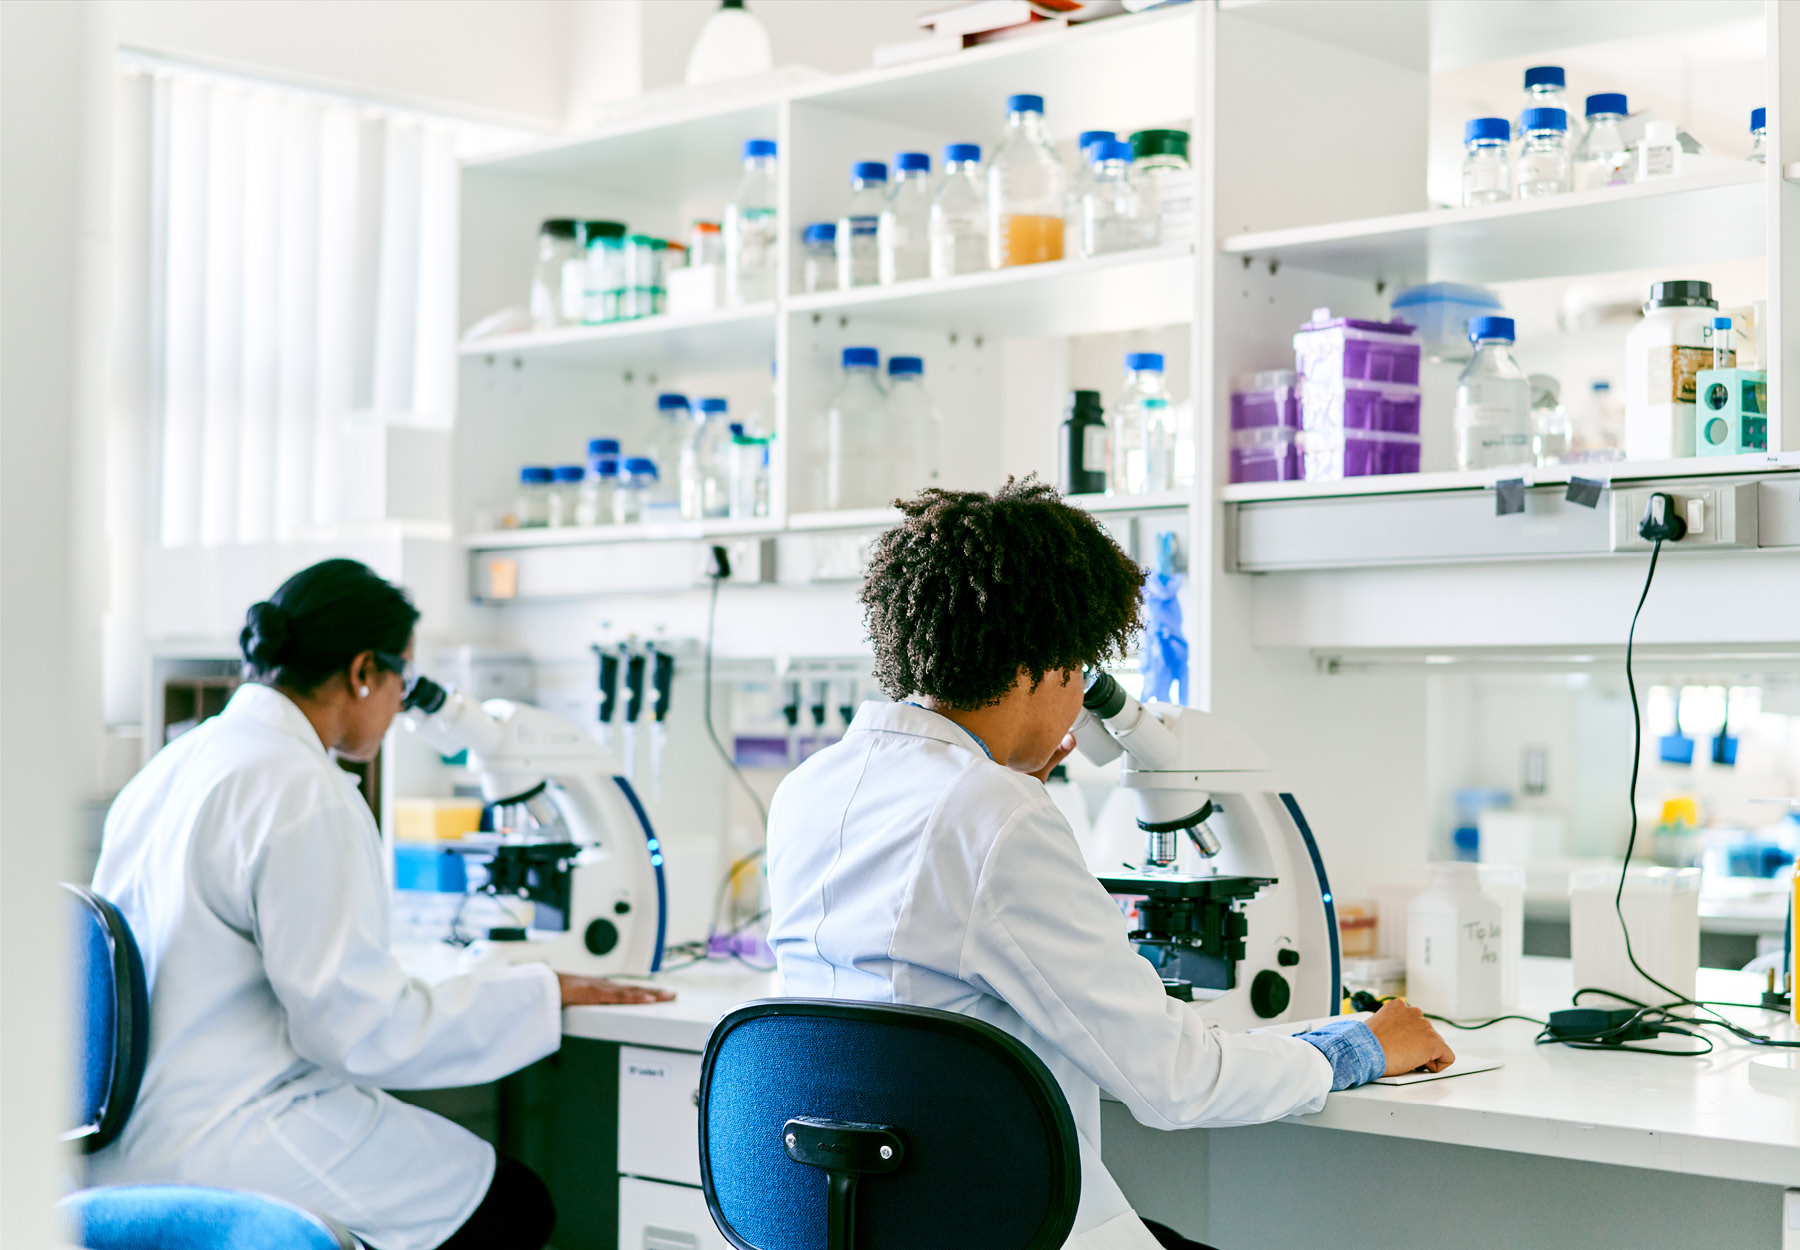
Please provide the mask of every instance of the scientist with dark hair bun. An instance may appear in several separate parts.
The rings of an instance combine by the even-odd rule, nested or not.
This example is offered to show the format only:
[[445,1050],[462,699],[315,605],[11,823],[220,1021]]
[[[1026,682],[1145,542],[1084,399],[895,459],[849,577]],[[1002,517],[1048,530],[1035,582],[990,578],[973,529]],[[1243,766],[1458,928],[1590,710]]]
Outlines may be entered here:
[[340,759],[371,760],[402,704],[418,613],[404,592],[356,561],[338,559],[307,567],[249,610],[240,638],[246,679],[223,712],[165,747],[122,791],[109,813],[93,887],[121,909],[142,948],[150,990],[149,1056],[136,1106],[120,1138],[86,1160],[89,1184],[197,1184],[273,1195],[339,1222],[376,1250],[538,1250],[551,1236],[555,1209],[542,1179],[461,1127],[382,1091],[480,1084],[498,1079],[557,1050],[565,1004],[656,1002],[665,992],[555,973],[540,964],[484,969],[430,986],[408,977],[390,950],[388,887],[377,826]]

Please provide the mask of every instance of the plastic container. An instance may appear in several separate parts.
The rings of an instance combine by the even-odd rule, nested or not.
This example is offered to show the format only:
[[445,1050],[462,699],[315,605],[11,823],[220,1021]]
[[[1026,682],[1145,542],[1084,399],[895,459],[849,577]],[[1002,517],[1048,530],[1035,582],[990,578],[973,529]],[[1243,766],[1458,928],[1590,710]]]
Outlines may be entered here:
[[1460,362],[1468,360],[1474,352],[1468,334],[1468,321],[1477,316],[1501,314],[1503,306],[1498,296],[1485,288],[1448,282],[1436,282],[1406,289],[1397,294],[1390,305],[1396,319],[1417,326],[1423,353],[1429,360]]
[[582,485],[586,475],[585,469],[578,465],[561,465],[553,469],[553,483],[548,497],[547,524],[552,527],[566,527],[576,525]]
[[988,240],[990,268],[997,268],[1059,260],[1064,256],[1064,201],[1067,173],[1048,137],[1044,122],[1042,96],[1019,94],[1008,98],[1007,131],[988,168]]
[[926,278],[930,270],[929,230],[932,198],[929,155],[922,152],[903,152],[896,155],[894,180],[879,218],[877,241],[879,281],[883,284]]
[[582,484],[576,519],[578,525],[589,526],[614,523],[614,499],[618,485],[620,469],[620,445],[616,440],[596,438],[588,442],[588,473]]
[[1340,954],[1342,958],[1373,958],[1378,952],[1378,917],[1364,907],[1340,904],[1336,908]]
[[1071,394],[1066,416],[1059,429],[1059,488],[1063,494],[1100,494],[1106,490],[1108,455],[1108,429],[1100,393],[1092,390],[1074,390]]
[[1175,489],[1175,437],[1164,376],[1164,357],[1159,353],[1142,352],[1126,354],[1124,385],[1111,419],[1111,455],[1108,470],[1107,494],[1112,495],[1142,495],[1162,493]]
[[1430,864],[1427,888],[1413,898],[1408,908],[1406,970],[1408,1001],[1427,1011],[1463,1021],[1485,1020],[1504,1012],[1504,994],[1502,942],[1505,936],[1502,904],[1483,889],[1481,867],[1473,863],[1441,862]]
[[720,223],[708,221],[695,221],[691,228],[685,264],[690,267],[707,266],[722,266],[724,261],[723,235]]
[[679,486],[682,518],[688,520],[727,518],[730,512],[730,451],[732,435],[727,402],[724,398],[701,398],[697,404],[697,421],[682,452]]
[[639,319],[663,313],[666,293],[664,271],[666,241],[649,235],[633,234],[626,239],[624,248],[625,288],[620,302],[619,319],[626,320]]
[[1366,430],[1302,430],[1295,438],[1302,480],[1339,480],[1345,478],[1419,472],[1421,463],[1421,438],[1417,435]]
[[1465,127],[1465,154],[1462,171],[1462,203],[1464,207],[1511,200],[1513,190],[1513,175],[1510,142],[1512,125],[1504,118],[1486,117],[1469,120]]
[[626,281],[624,254],[625,227],[622,223],[590,220],[582,223],[582,238],[586,259],[584,283],[583,319],[586,324],[600,324],[620,319]]
[[627,457],[622,464],[614,500],[614,515],[616,523],[627,524],[653,518],[650,501],[659,484],[659,473],[655,462],[647,457]]
[[1387,434],[1420,436],[1421,392],[1419,387],[1400,383],[1365,382],[1348,380],[1320,383],[1305,378],[1300,387],[1300,428],[1317,431],[1368,431]]
[[1422,351],[1417,328],[1402,321],[1382,322],[1330,317],[1329,309],[1319,308],[1313,312],[1313,319],[1294,335],[1297,371],[1311,384],[1343,379],[1417,385]]
[[1194,178],[1189,157],[1189,135],[1185,131],[1170,129],[1153,129],[1135,132],[1130,139],[1134,160],[1132,174],[1142,199],[1142,212],[1148,225],[1146,244],[1193,242],[1196,237],[1196,203]]
[[1288,427],[1297,429],[1301,426],[1300,381],[1298,374],[1290,370],[1267,370],[1233,377],[1230,404],[1230,420],[1233,431],[1269,427]]
[[1302,480],[1303,474],[1299,443],[1299,431],[1291,427],[1270,426],[1232,431],[1230,437],[1229,462],[1229,481],[1234,482],[1250,482]]
[[1627,956],[1619,909],[1630,932],[1631,951],[1639,966],[1683,997],[1695,995],[1699,952],[1698,908],[1702,874],[1698,868],[1630,868],[1618,908],[1619,868],[1610,866],[1574,870],[1570,875],[1570,938],[1574,985],[1612,991],[1651,1004],[1667,1004],[1671,997],[1635,970]]
[[1633,155],[1621,129],[1629,114],[1626,94],[1618,93],[1599,93],[1586,98],[1586,131],[1574,154],[1573,165],[1574,190],[1582,191],[1627,185],[1634,180]]
[[1526,886],[1525,869],[1516,865],[1483,863],[1478,866],[1481,890],[1500,905],[1500,931],[1497,942],[1501,958],[1501,1006],[1504,1011],[1514,1011],[1520,1006],[1520,980],[1523,952],[1524,901]]
[[943,177],[932,199],[929,228],[930,272],[933,279],[977,272],[988,269],[988,235],[987,191],[979,144],[956,143],[945,146]]
[[747,433],[742,426],[733,423],[730,453],[730,518],[738,520],[759,518],[769,516],[771,487],[770,456],[770,438]]
[[1469,333],[1476,352],[1458,379],[1453,420],[1457,467],[1463,471],[1531,463],[1529,381],[1511,353],[1515,332],[1512,318],[1487,316],[1472,319]]
[[580,223],[572,219],[549,219],[541,224],[538,236],[538,250],[530,292],[530,311],[534,329],[545,330],[582,322],[585,296],[586,255],[580,237]]
[[1677,123],[1664,121],[1652,121],[1645,124],[1643,139],[1639,144],[1636,165],[1636,180],[1642,182],[1677,176],[1682,172],[1683,154]]
[[844,214],[837,223],[838,289],[876,285],[880,278],[879,247],[879,227],[887,196],[887,167],[882,161],[856,162],[852,169],[850,197]]
[[1624,451],[1628,460],[1666,460],[1695,455],[1696,375],[1711,366],[1710,324],[1718,307],[1709,282],[1687,280],[1654,283],[1641,322],[1626,335]]
[[1115,140],[1101,140],[1090,148],[1093,157],[1088,185],[1082,197],[1081,226],[1081,247],[1083,255],[1094,256],[1139,248],[1152,241],[1155,225],[1144,213],[1138,183],[1133,174],[1131,145]]
[[802,273],[804,290],[809,293],[836,290],[838,277],[836,244],[837,224],[829,222],[818,222],[807,225],[803,233],[803,252]]
[[910,356],[894,356],[889,359],[887,404],[896,442],[894,450],[897,494],[909,495],[937,483],[940,475],[939,456],[942,434],[942,415],[924,386],[922,358]]
[[[1341,985],[1346,996],[1358,991],[1370,992],[1379,998],[1400,997],[1406,995],[1405,964],[1404,959],[1379,956],[1360,958],[1344,958],[1341,962]],[[1379,927],[1386,928],[1385,921]]]
[[1565,193],[1571,189],[1571,152],[1568,115],[1563,108],[1539,107],[1525,110],[1521,115],[1522,135],[1516,161],[1516,193],[1521,200]]
[[1766,108],[1760,107],[1752,110],[1751,114],[1750,129],[1752,144],[1747,160],[1751,162],[1761,164],[1766,163]]
[[734,306],[774,299],[779,229],[777,206],[777,143],[770,139],[749,139],[743,145],[743,172],[739,184],[726,206],[723,227],[726,301]]
[[827,442],[825,472],[825,507],[832,510],[885,507],[899,494],[895,463],[896,453],[894,425],[878,378],[879,352],[873,347],[847,347],[842,352],[843,376],[827,410]]
[[696,415],[685,395],[665,392],[657,397],[657,410],[649,441],[648,458],[658,467],[658,478],[643,502],[646,510],[656,519],[673,519],[680,514],[680,468],[685,450],[697,427]]
[[524,466],[519,471],[519,486],[515,507],[515,525],[520,528],[534,528],[548,526],[550,513],[550,497],[554,487],[554,474],[549,466]]

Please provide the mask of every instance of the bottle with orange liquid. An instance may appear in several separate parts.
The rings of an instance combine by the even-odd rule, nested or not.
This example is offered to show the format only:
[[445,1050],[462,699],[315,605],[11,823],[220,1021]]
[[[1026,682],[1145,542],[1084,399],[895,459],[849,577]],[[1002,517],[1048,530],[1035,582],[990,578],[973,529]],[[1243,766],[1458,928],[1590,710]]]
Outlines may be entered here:
[[1046,133],[1041,95],[1019,94],[1008,98],[1008,128],[988,169],[989,261],[991,269],[1063,259],[1064,204],[1067,173]]

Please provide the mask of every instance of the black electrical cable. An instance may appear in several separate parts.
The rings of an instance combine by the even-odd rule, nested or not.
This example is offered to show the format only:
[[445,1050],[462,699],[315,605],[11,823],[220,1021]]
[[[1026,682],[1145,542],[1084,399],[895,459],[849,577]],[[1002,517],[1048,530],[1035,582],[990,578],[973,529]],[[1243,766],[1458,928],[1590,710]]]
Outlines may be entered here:
[[1424,1012],[1426,1018],[1443,1024],[1449,1027],[1464,1031],[1477,1031],[1505,1021],[1521,1021],[1537,1025],[1541,1028],[1547,1027],[1546,1021],[1519,1014],[1505,1014],[1474,1023],[1460,1022],[1443,1016]]
[[721,758],[754,804],[766,834],[768,819],[766,806],[738,765],[732,753],[727,751],[715,729],[712,712],[712,674],[717,606],[721,584],[725,575],[723,569],[716,569],[710,574],[712,585],[710,594],[706,640],[703,656],[704,679],[703,705],[705,726],[710,740]]

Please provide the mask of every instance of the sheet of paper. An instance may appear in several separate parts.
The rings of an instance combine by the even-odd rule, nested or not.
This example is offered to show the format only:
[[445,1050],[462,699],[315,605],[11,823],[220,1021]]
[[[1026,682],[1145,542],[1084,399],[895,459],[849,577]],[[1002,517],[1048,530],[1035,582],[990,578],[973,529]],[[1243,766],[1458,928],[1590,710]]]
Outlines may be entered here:
[[1450,1068],[1437,1073],[1418,1071],[1376,1079],[1372,1084],[1390,1086],[1403,1086],[1447,1079],[1495,1070],[1503,1066],[1502,1061],[1475,1055],[1461,1054]]

